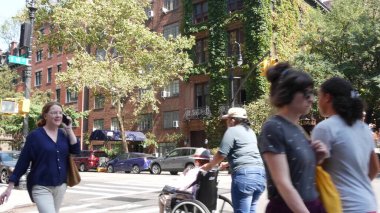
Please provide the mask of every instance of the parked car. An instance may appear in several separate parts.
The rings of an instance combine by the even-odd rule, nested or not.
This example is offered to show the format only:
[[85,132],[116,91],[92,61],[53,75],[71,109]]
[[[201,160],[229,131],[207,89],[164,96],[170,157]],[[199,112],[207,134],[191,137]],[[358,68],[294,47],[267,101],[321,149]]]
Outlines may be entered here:
[[108,156],[104,151],[96,150],[82,150],[79,155],[75,155],[73,159],[76,164],[76,165],[81,172],[87,171],[91,169],[95,169],[96,170],[99,165],[104,162],[108,161]]
[[160,174],[162,170],[163,171],[169,171],[171,175],[175,175],[179,173],[177,172],[181,172],[187,168],[191,168],[194,167],[194,155],[197,149],[203,149],[205,148],[189,147],[183,147],[181,148],[177,148],[168,153],[165,157],[161,157],[151,162],[150,170],[151,174]]
[[153,156],[148,154],[135,152],[130,152],[132,153],[124,153],[119,155],[115,158],[107,162],[107,171],[112,173],[113,172],[123,171],[126,172],[130,172],[134,174],[137,174],[145,170],[149,170],[149,168],[150,164],[153,159],[157,158]]
[[[3,183],[9,183],[9,176],[11,176],[13,172],[20,155],[20,151],[0,151],[0,172],[1,170],[0,177],[0,182]],[[31,171],[30,170],[29,168],[26,173],[21,177],[19,181],[19,185],[14,188],[21,189],[26,189],[26,178],[27,174]]]

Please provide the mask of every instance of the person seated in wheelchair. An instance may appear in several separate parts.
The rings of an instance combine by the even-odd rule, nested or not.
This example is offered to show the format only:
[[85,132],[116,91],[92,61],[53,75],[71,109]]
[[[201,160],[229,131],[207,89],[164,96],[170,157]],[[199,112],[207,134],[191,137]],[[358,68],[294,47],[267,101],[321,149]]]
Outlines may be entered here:
[[164,210],[167,205],[170,205],[172,199],[195,199],[195,194],[196,186],[194,183],[197,179],[198,175],[201,170],[200,169],[201,166],[209,162],[211,157],[210,151],[206,149],[197,149],[194,155],[194,161],[195,167],[191,169],[185,169],[178,179],[173,183],[169,185],[166,185],[159,196],[159,205],[160,213],[164,213]]

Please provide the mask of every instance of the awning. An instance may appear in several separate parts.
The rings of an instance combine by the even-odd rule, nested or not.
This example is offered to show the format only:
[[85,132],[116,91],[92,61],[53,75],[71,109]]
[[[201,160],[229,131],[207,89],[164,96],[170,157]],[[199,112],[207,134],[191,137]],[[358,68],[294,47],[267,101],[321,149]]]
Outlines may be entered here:
[[[121,141],[122,139],[120,133],[120,131],[102,130],[96,130],[92,132],[90,136],[90,140],[102,140],[117,141]],[[136,131],[125,131],[126,140],[131,141],[145,141],[146,137],[145,137],[144,133]]]

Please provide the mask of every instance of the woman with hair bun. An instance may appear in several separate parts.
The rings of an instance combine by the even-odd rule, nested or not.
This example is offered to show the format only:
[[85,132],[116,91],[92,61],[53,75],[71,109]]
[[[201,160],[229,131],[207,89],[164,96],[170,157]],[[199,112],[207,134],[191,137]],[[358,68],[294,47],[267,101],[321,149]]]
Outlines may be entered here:
[[322,164],[323,168],[329,173],[333,181],[339,192],[342,203],[343,211],[355,213],[359,212],[368,213],[374,213],[377,209],[374,192],[371,186],[371,181],[377,176],[379,165],[377,157],[374,151],[374,146],[372,133],[367,124],[362,121],[363,111],[364,105],[360,97],[358,92],[354,90],[350,82],[338,77],[334,77],[324,82],[319,90],[318,99],[319,110],[321,115],[329,118],[317,124],[312,133],[312,139],[321,141],[326,144],[330,156]]
[[314,84],[312,79],[307,73],[296,70],[287,63],[279,63],[268,71],[267,78],[271,83],[270,92],[270,98],[272,105],[278,109],[277,114],[269,118],[263,125],[259,140],[259,148],[264,160],[267,173],[267,185],[269,202],[266,209],[266,213],[289,213],[293,212],[298,213],[324,213],[325,211],[319,199],[319,195],[315,186],[315,172],[317,163],[324,158],[327,153],[326,146],[318,140],[311,143],[303,129],[298,123],[300,116],[308,113],[311,109],[314,97],[313,88]]

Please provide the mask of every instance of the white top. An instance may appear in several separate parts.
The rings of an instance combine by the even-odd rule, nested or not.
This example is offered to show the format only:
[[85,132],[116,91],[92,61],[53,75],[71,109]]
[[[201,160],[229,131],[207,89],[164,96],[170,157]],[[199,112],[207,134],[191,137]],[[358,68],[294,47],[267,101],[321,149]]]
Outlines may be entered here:
[[322,167],[330,174],[334,183],[339,191],[343,207],[345,213],[350,212],[355,213],[377,211],[376,199],[368,176],[369,172],[369,168],[370,156],[374,149],[374,143],[372,134],[367,125],[363,122],[359,120],[349,127],[340,116],[334,115],[318,124],[314,129],[312,133],[312,140],[320,140],[326,144],[330,153],[330,157],[325,160]]

